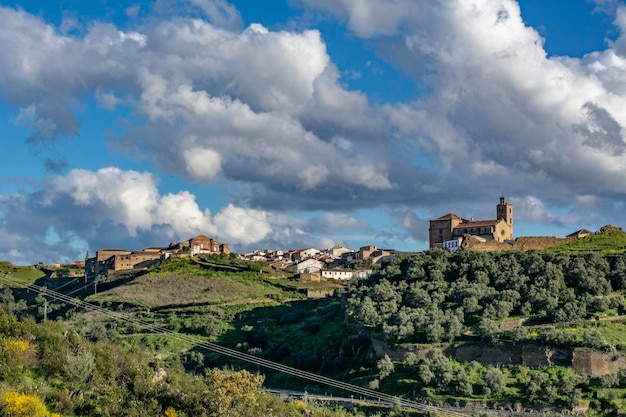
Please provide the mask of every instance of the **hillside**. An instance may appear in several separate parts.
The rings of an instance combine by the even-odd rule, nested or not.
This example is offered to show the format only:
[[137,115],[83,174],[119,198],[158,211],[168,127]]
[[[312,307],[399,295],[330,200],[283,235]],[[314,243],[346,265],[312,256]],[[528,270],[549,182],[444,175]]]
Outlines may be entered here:
[[143,349],[125,349],[117,343],[91,342],[74,331],[57,322],[37,324],[29,320],[18,320],[0,311],[0,416],[15,417],[107,416],[116,417],[177,416],[202,417],[215,416],[250,417],[264,415],[279,417],[305,415],[313,417],[346,417],[354,414],[342,409],[326,408],[301,401],[289,401],[262,391],[263,377],[244,371],[209,369],[203,374],[189,374],[177,363],[169,365],[149,354]]
[[[334,298],[306,299],[303,289],[334,290],[332,283],[297,283],[283,272],[272,272],[254,264],[215,264],[214,260],[171,260],[145,273],[121,274],[88,286],[74,280],[45,280],[50,289],[62,281],[60,291],[182,334],[192,334],[233,349],[321,375],[408,398],[443,405],[499,406],[533,410],[586,410],[594,416],[626,411],[626,352],[626,310],[624,299],[626,288],[626,255],[600,250],[543,251],[487,253],[461,250],[454,255],[439,249],[398,257],[367,279],[354,280]],[[170,366],[180,364],[190,373],[227,366],[264,374],[268,386],[323,393],[329,388],[227,358],[185,341],[143,330],[141,326],[95,315],[50,298],[47,309],[48,318],[60,319],[98,343],[116,343],[129,349],[147,350]],[[42,299],[15,289],[12,294],[28,299],[28,306],[4,305],[5,309],[42,318]]]
[[620,254],[626,252],[626,234],[618,227],[608,225],[603,227],[595,233],[578,239],[572,239],[566,243],[554,246],[546,249],[547,251],[563,253],[574,253],[595,252],[605,254]]
[[624,296],[626,285],[626,256],[593,253],[567,254],[552,252],[507,252],[491,253],[460,251],[453,255],[441,250],[433,250],[413,256],[397,258],[369,279],[351,282],[346,293],[349,315],[368,327],[379,341],[376,345],[379,356],[388,355],[388,362],[379,362],[379,368],[386,367],[372,383],[386,389],[393,387],[407,394],[417,393],[434,401],[457,401],[480,403],[486,400],[511,404],[555,406],[564,409],[590,406],[595,414],[610,409],[623,410],[622,395],[626,386],[626,342]]
[[[114,277],[99,284],[98,294],[87,297],[89,301],[104,303],[122,303],[150,309],[178,308],[220,305],[237,302],[262,303],[302,297],[296,292],[283,289],[273,284],[268,277],[263,277],[258,273],[250,271],[240,272],[220,271],[193,263],[189,258],[181,258],[166,262],[144,274],[138,274],[129,280],[126,274],[118,278]],[[118,285],[119,280],[122,285]]]
[[[59,293],[69,294],[106,307],[111,313],[104,315],[63,302],[52,295],[43,297],[15,286],[11,292],[5,286],[0,301],[2,309],[23,317],[43,318],[43,305],[47,298],[47,328],[51,326],[57,334],[52,338],[66,337],[68,329],[72,329],[72,338],[85,335],[87,339],[80,341],[66,354],[67,345],[44,361],[34,363],[32,368],[21,368],[24,379],[10,380],[2,374],[4,368],[0,359],[0,392],[28,392],[33,403],[38,402],[63,415],[161,415],[170,407],[180,416],[227,415],[262,415],[289,416],[302,415],[345,416],[362,414],[280,399],[257,390],[263,378],[255,376],[257,370],[264,374],[265,369],[253,369],[253,374],[220,370],[227,362],[219,356],[212,362],[209,354],[196,346],[197,341],[231,338],[238,333],[239,323],[247,323],[243,329],[250,336],[254,325],[262,322],[262,316],[274,317],[273,308],[279,308],[284,321],[303,319],[302,314],[315,315],[318,310],[309,311],[307,299],[300,292],[306,285],[288,280],[285,273],[251,272],[255,265],[244,265],[240,272],[217,270],[187,259],[167,262],[147,273],[120,274],[97,283],[97,293],[93,294],[94,284],[84,285],[82,280],[41,278],[37,283],[57,287]],[[221,405],[199,399],[196,393],[206,397],[215,378],[228,383],[245,384],[245,389],[219,394],[238,397]],[[65,368],[74,367],[74,361],[88,358],[91,364],[91,356],[100,368],[90,364],[89,384],[81,383],[79,387],[66,380]],[[143,322],[196,338],[172,337],[171,333],[147,331]],[[161,368],[166,369],[167,379],[153,384],[134,378],[162,374]],[[40,371],[56,358],[58,373],[50,374]],[[16,324],[9,326],[26,340],[32,340],[27,331]],[[41,355],[49,355],[49,347],[38,344],[31,349]],[[124,355],[130,355],[129,362],[137,365],[127,369]],[[38,334],[31,338],[46,344],[46,339]],[[108,372],[102,381],[95,375],[100,372]],[[105,382],[109,374],[121,380]],[[69,388],[70,399],[61,400]],[[28,389],[34,382],[41,390]],[[2,340],[13,337],[7,330]],[[105,352],[116,357],[113,361],[110,356],[99,357]],[[230,364],[237,369],[242,369],[244,364]],[[66,359],[72,355],[79,355],[80,359]],[[325,284],[310,283],[317,289]],[[331,328],[328,337],[336,337]],[[115,389],[104,389],[107,384]],[[117,370],[118,362],[123,369]]]
[[47,275],[42,270],[34,267],[16,266],[9,262],[0,262],[0,275],[9,275],[27,282],[34,282],[38,279],[45,277]]

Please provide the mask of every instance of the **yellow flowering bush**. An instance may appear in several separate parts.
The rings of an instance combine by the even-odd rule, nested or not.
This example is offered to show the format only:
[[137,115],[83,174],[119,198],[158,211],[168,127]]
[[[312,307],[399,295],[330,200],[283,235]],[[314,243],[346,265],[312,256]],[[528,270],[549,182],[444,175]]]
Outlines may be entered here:
[[50,413],[38,397],[31,395],[21,393],[11,390],[3,392],[0,396],[0,408],[2,416],[9,417],[60,417],[60,415],[55,413]]
[[173,407],[169,407],[165,410],[164,415],[166,417],[178,417],[178,414]]
[[17,361],[21,364],[26,364],[34,359],[36,353],[36,349],[29,341],[17,339],[10,338],[2,341],[1,345],[2,354],[10,357],[13,361]]
[[306,403],[304,401],[300,400],[297,400],[293,402],[295,409],[302,413],[303,413],[306,411],[307,407]]
[[31,342],[24,340],[12,338],[7,338],[0,341],[0,379],[11,381],[15,381],[21,379],[26,369],[35,364],[37,356],[36,348]]

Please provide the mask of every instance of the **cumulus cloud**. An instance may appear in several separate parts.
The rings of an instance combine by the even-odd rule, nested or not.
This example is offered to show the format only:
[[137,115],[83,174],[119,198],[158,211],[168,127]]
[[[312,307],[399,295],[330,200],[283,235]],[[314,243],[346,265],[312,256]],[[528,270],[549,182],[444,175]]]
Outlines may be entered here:
[[261,210],[245,209],[240,207],[236,207],[229,205],[215,215],[214,219],[216,228],[222,235],[229,236],[232,240],[244,244],[248,244],[259,241],[266,237],[271,231],[271,227],[267,219],[267,214]]
[[40,191],[0,196],[0,237],[0,252],[1,258],[19,263],[36,259],[49,262],[80,259],[88,248],[94,250],[110,247],[137,249],[150,246],[165,245],[171,241],[180,241],[199,234],[205,234],[232,245],[235,251],[268,244],[286,249],[288,244],[309,246],[319,242],[311,235],[319,231],[317,223],[326,231],[335,230],[351,231],[366,227],[367,223],[343,214],[328,214],[305,219],[229,204],[213,212],[199,206],[194,195],[188,191],[164,194],[159,193],[157,177],[149,173],[123,170],[108,166],[97,171],[74,169],[66,175],[53,178]]
[[[619,54],[620,37],[614,49],[593,53],[580,59],[564,57],[547,58],[541,36],[523,22],[519,5],[513,1],[482,0],[477,2],[449,1],[417,3],[411,1],[383,2],[339,2],[343,7],[341,11],[334,9],[341,18],[347,17],[350,27],[359,37],[379,39],[382,54],[401,67],[418,82],[427,81],[429,93],[411,103],[389,105],[388,112],[401,137],[437,162],[443,173],[456,179],[449,185],[452,197],[457,199],[456,188],[465,188],[476,182],[487,188],[499,188],[510,194],[525,195],[532,187],[534,195],[565,206],[578,194],[594,194],[607,195],[626,192],[626,184],[618,173],[626,169],[625,140],[626,113],[622,104],[626,95],[624,71],[625,61]],[[616,24],[620,25],[623,6],[617,12]],[[328,2],[308,2],[328,9]],[[370,16],[384,16],[379,21]]]
[[[117,138],[118,149],[141,149],[142,153],[153,155],[155,166],[184,178],[210,184],[218,177],[251,184],[261,183],[276,192],[291,196],[295,193],[325,199],[321,186],[330,183],[363,191],[396,189],[403,178],[392,178],[389,160],[395,152],[388,144],[390,127],[385,115],[370,105],[366,94],[341,87],[339,70],[332,64],[318,30],[272,32],[258,23],[241,30],[215,23],[216,14],[236,16],[234,9],[224,1],[197,0],[176,3],[172,7],[194,6],[203,10],[209,19],[177,17],[144,25],[141,32],[120,30],[111,24],[100,22],[92,24],[82,36],[63,36],[54,27],[25,12],[8,8],[0,8],[0,21],[6,29],[0,37],[0,46],[11,51],[0,58],[0,62],[6,69],[0,77],[0,91],[9,101],[25,108],[22,119],[30,121],[34,131],[32,141],[43,142],[78,133],[80,129],[71,108],[86,92],[94,94],[103,110],[113,109],[121,103],[132,105],[145,119],[129,127],[126,135]],[[248,199],[258,205],[268,200],[257,194],[259,188],[252,187]]]
[[[126,106],[134,112],[112,144],[132,157],[148,158],[156,170],[204,185],[231,184],[236,188],[231,205],[212,213],[198,208],[192,194],[160,195],[153,176],[110,168],[99,172],[75,171],[52,180],[46,192],[19,196],[34,215],[45,208],[51,216],[60,216],[62,207],[85,210],[67,230],[85,230],[91,222],[140,240],[151,233],[176,235],[205,227],[244,245],[285,242],[302,244],[314,242],[311,225],[289,216],[290,225],[276,213],[284,211],[348,210],[400,206],[398,229],[422,242],[424,217],[456,210],[459,203],[484,209],[494,195],[516,196],[530,220],[572,225],[587,216],[616,216],[626,189],[623,173],[626,167],[626,36],[626,8],[606,1],[595,2],[615,15],[615,24],[622,35],[605,49],[579,58],[547,56],[540,33],[524,24],[519,6],[514,0],[440,1],[353,1],[301,0],[302,4],[334,14],[384,59],[420,87],[421,95],[411,100],[376,106],[366,92],[347,89],[319,30],[274,31],[256,23],[242,29],[240,14],[223,0],[194,0],[153,3],[161,17],[124,30],[105,22],[93,22],[77,34],[57,28],[24,11],[0,6],[0,66],[0,96],[21,110],[15,120],[31,127],[30,143],[41,144],[80,134],[75,108],[85,96],[95,97],[103,112]],[[353,220],[329,217],[319,218],[314,230],[327,230],[339,224],[349,226]],[[14,218],[5,224],[8,232],[23,219]],[[19,197],[4,198],[4,207],[12,206]],[[175,218],[176,207],[182,207],[184,221]],[[124,191],[116,196],[102,190],[117,189]],[[96,236],[80,232],[90,244]],[[36,221],[23,227],[41,227]],[[61,236],[65,228],[55,225]]]
[[184,151],[183,156],[186,169],[191,178],[202,181],[203,180],[211,180],[220,172],[221,166],[220,155],[216,152],[210,149],[201,149],[189,149]]

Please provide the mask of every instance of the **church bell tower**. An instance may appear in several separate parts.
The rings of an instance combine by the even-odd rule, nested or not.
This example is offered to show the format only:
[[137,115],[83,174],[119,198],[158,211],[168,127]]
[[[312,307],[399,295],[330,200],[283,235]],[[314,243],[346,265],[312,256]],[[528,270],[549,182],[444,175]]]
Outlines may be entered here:
[[503,219],[510,228],[512,237],[513,233],[513,206],[505,201],[505,196],[500,197],[500,202],[497,206],[497,220]]

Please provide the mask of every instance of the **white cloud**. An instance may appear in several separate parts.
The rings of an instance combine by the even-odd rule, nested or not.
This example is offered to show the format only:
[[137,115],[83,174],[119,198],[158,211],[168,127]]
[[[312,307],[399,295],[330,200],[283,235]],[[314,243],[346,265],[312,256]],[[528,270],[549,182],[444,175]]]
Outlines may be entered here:
[[352,0],[300,0],[305,3],[327,10],[342,16],[347,16],[348,25],[358,36],[367,37],[384,35],[388,36],[397,34],[401,26],[410,22],[414,16],[420,13],[421,7],[421,3],[411,0],[388,1]]
[[18,263],[57,262],[62,259],[74,260],[88,249],[95,250],[111,247],[121,247],[134,250],[150,246],[166,245],[171,241],[185,240],[198,234],[206,234],[231,245],[233,250],[262,246],[288,248],[290,244],[310,246],[317,242],[311,235],[323,231],[357,231],[367,227],[368,223],[344,214],[327,213],[318,217],[305,219],[229,204],[212,212],[199,206],[195,195],[186,191],[161,195],[157,186],[157,179],[150,173],[123,170],[115,167],[109,167],[94,171],[75,169],[64,176],[58,176],[47,183],[41,191],[0,196],[0,258]]
[[218,153],[210,149],[204,149],[191,149],[185,150],[183,155],[186,165],[186,169],[192,178],[198,180],[210,180],[220,173],[221,165],[221,159]]
[[[83,99],[95,96],[103,110],[134,112],[120,124],[127,130],[114,140],[119,149],[129,149],[127,156],[149,158],[156,169],[206,186],[224,182],[237,189],[232,204],[212,213],[199,207],[191,193],[160,194],[152,176],[109,167],[108,171],[75,171],[51,181],[51,189],[38,195],[48,205],[38,208],[33,197],[21,196],[33,204],[30,213],[46,210],[58,217],[61,206],[81,214],[69,220],[68,230],[81,230],[91,243],[98,239],[85,225],[91,223],[142,239],[152,234],[174,236],[200,229],[211,230],[243,245],[284,242],[310,244],[315,226],[292,218],[282,219],[272,210],[350,210],[391,205],[420,208],[422,214],[463,201],[475,205],[489,195],[533,196],[520,207],[527,207],[533,222],[550,212],[571,213],[547,218],[556,223],[580,221],[582,209],[617,216],[611,204],[626,192],[623,174],[626,167],[626,38],[623,34],[609,47],[581,58],[547,57],[540,34],[524,24],[518,4],[514,0],[438,1],[302,1],[337,15],[381,57],[418,85],[422,94],[411,100],[376,107],[366,92],[351,90],[342,85],[341,75],[319,30],[275,31],[255,23],[242,30],[239,13],[226,1],[197,0],[153,3],[162,16],[151,16],[141,27],[124,30],[105,22],[91,22],[83,30],[59,29],[23,11],[0,6],[0,94],[8,104],[22,109],[15,121],[32,126],[31,142],[45,142],[81,133],[75,112]],[[422,219],[405,214],[403,229],[418,237]],[[616,26],[624,32],[626,8],[616,6]]]
[[[384,115],[371,108],[364,93],[345,90],[340,84],[338,71],[332,63],[318,30],[299,32],[271,31],[256,23],[242,31],[232,31],[200,19],[174,18],[143,26],[143,31],[122,31],[110,24],[99,22],[91,24],[83,37],[61,36],[55,28],[24,12],[0,7],[0,23],[5,29],[0,36],[0,48],[8,50],[0,58],[4,70],[0,76],[0,91],[13,102],[31,110],[29,114],[36,132],[32,141],[44,141],[80,132],[71,106],[91,91],[103,109],[114,109],[122,100],[147,118],[146,125],[139,124],[120,140],[120,149],[141,148],[143,154],[151,154],[160,168],[188,179],[210,183],[220,174],[227,179],[253,183],[262,182],[286,192],[312,192],[327,183],[377,190],[394,188],[396,182],[389,176],[388,165],[379,159],[391,153],[386,144],[389,127]],[[208,13],[233,11],[226,2],[198,0],[193,3]],[[146,127],[153,129],[158,134],[146,134]]]
[[169,225],[172,231],[170,238],[181,238],[185,236],[190,236],[200,233],[212,235],[216,234],[217,230],[214,224],[212,224],[209,210],[202,210],[195,201],[195,196],[187,191],[182,191],[176,194],[168,194],[161,197],[154,211],[153,220],[154,224]]
[[216,214],[214,219],[216,227],[225,238],[235,243],[248,244],[262,240],[271,232],[271,227],[268,221],[266,213],[262,211],[231,206],[233,205],[229,205]]
[[[152,153],[159,167],[195,181],[213,181],[218,175],[244,182],[268,184],[268,188],[305,193],[318,192],[318,199],[326,194],[320,188],[328,183],[377,190],[394,188],[394,182],[389,176],[386,163],[377,160],[385,153],[376,150],[385,147],[385,120],[369,106],[365,94],[347,91],[339,86],[338,73],[331,63],[318,31],[273,32],[255,23],[242,32],[219,29],[230,25],[212,25],[197,19],[174,19],[144,27],[144,32],[123,32],[108,24],[93,24],[83,38],[58,35],[54,28],[27,14],[4,9],[6,21],[25,22],[33,42],[22,41],[22,59],[30,64],[31,79],[20,79],[23,69],[14,72],[4,87],[15,90],[14,101],[32,106],[32,119],[39,121],[40,140],[78,130],[70,113],[50,110],[62,108],[86,91],[94,91],[102,108],[113,109],[123,97],[136,100],[138,110],[149,116],[160,134],[150,137],[134,131],[126,138],[133,148]],[[39,94],[40,79],[57,80],[51,83],[63,87],[49,96]],[[11,36],[21,38],[20,24],[11,26],[5,45],[15,44]],[[223,2],[197,2],[209,16],[213,6],[229,6]],[[371,141],[366,148],[359,145],[363,137]],[[46,65],[32,58],[46,55]],[[157,123],[165,123],[173,128],[160,130]],[[81,78],[71,76],[74,67]],[[43,54],[29,52],[42,49]],[[63,97],[62,102],[48,105]]]
[[[575,184],[590,190],[599,188],[608,192],[625,192],[626,184],[615,179],[615,175],[626,168],[625,142],[626,110],[624,106],[624,62],[610,51],[590,55],[581,60],[569,58],[548,58],[543,48],[543,41],[536,31],[524,25],[518,4],[512,1],[483,0],[478,2],[432,2],[422,5],[418,15],[407,2],[399,2],[396,7],[405,6],[404,20],[410,20],[413,24],[396,27],[402,32],[403,52],[391,56],[398,64],[408,69],[425,68],[432,74],[429,78],[430,94],[410,104],[389,107],[390,118],[398,123],[401,132],[410,135],[408,139],[439,160],[442,168],[450,172],[474,174],[496,173],[503,178],[513,175],[512,168],[532,178],[540,175],[547,180],[546,191],[557,184],[564,186]],[[387,5],[380,2],[367,2],[365,8],[371,10],[355,12],[348,6],[348,12],[354,19],[364,14],[374,15],[387,9]],[[363,36],[391,33],[384,22],[381,31],[357,32]],[[414,140],[415,132],[427,139],[420,142]],[[541,158],[537,158],[537,149],[541,149]],[[422,72],[412,74],[419,78]]]
[[118,168],[109,167],[101,169],[96,172],[74,169],[66,177],[58,177],[52,181],[51,187],[47,190],[45,204],[53,204],[60,194],[68,196],[74,205],[85,207],[90,207],[94,206],[105,207],[110,218],[119,224],[123,224],[132,236],[136,235],[139,230],[148,230],[152,224],[152,213],[158,205],[158,192],[154,179],[150,174],[131,171],[123,171]]

